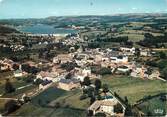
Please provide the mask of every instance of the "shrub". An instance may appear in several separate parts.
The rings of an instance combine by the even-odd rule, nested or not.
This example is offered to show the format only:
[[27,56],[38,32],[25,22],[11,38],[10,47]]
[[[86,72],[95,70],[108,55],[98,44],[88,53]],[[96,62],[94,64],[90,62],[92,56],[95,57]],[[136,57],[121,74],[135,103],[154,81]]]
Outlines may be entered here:
[[87,96],[88,95],[84,94],[80,96],[80,100],[83,100],[87,98]]

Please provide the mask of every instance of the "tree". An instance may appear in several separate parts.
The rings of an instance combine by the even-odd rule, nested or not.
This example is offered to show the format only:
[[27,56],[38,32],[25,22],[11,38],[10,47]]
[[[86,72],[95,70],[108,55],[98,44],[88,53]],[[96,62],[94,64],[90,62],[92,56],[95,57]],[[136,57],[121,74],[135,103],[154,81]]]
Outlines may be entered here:
[[74,62],[69,62],[61,64],[61,68],[66,69],[64,70],[70,71],[74,69],[76,66],[77,68],[77,64]]
[[31,100],[31,98],[27,96],[26,96],[23,98],[25,103],[32,101]]
[[109,91],[108,85],[107,84],[103,84],[102,89],[103,87],[103,92],[106,93]]
[[116,103],[118,104],[114,105],[114,113],[123,113],[123,108],[121,104],[120,103]]
[[166,54],[163,52],[159,52],[159,55],[160,59],[166,59]]
[[6,93],[10,93],[15,92],[15,89],[9,79],[7,79],[6,82],[5,87],[5,91]]
[[96,99],[94,96],[91,96],[90,101],[90,105],[94,103]]
[[83,81],[84,85],[88,86],[92,83],[91,82],[89,77],[85,77],[84,79],[84,83]]
[[132,113],[132,109],[131,105],[128,104],[126,107],[125,114],[125,116],[132,116],[133,114]]
[[95,114],[95,117],[106,117],[106,114],[101,112],[99,112]]
[[111,69],[109,68],[101,68],[99,71],[100,76],[101,75],[104,75],[111,74]]
[[8,101],[6,104],[5,102],[4,108],[6,112],[6,114],[8,114],[15,111],[20,107],[16,101],[12,100]]
[[162,70],[163,69],[167,66],[167,60],[162,60],[160,61],[159,61],[157,65],[158,67],[158,68]]
[[165,67],[162,72],[162,76],[167,80],[167,67]]
[[87,115],[88,117],[92,117],[93,115],[93,111],[92,110],[88,110]]
[[138,58],[140,55],[140,50],[141,49],[137,48],[135,50],[135,54]]
[[14,63],[12,67],[14,70],[18,70],[19,69],[19,65],[15,64]]
[[43,83],[43,80],[39,79],[37,79],[34,83],[35,85],[39,85],[39,84]]
[[70,73],[68,73],[65,77],[65,79],[71,79],[72,78],[72,74]]
[[101,81],[98,79],[96,79],[95,82],[95,89],[98,90],[101,88]]
[[127,106],[129,102],[127,96],[125,96],[125,103]]

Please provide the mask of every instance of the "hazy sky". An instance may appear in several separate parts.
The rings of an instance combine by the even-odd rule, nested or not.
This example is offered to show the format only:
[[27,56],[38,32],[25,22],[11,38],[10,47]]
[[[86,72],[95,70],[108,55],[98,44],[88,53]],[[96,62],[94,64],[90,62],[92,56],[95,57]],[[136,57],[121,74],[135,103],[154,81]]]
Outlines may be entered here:
[[74,15],[110,15],[120,13],[167,13],[167,0],[0,0],[0,19],[13,18],[39,18],[51,16],[55,16]]

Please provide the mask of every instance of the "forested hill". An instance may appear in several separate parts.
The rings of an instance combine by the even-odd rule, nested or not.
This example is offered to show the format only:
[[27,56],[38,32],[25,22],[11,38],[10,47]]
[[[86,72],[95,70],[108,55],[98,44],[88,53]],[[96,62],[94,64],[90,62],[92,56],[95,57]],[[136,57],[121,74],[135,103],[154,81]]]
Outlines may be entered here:
[[4,34],[13,33],[18,33],[20,32],[15,29],[10,27],[9,27],[1,25],[0,26],[0,34]]

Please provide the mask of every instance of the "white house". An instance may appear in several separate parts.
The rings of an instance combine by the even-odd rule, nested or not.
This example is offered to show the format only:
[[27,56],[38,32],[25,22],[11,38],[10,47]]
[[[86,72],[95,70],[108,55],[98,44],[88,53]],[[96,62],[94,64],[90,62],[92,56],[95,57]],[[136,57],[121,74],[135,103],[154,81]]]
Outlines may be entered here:
[[134,55],[135,53],[135,48],[134,47],[130,48],[125,47],[121,47],[120,49],[124,54],[129,55]]
[[14,72],[14,77],[22,77],[24,75],[22,71],[21,70],[17,70],[15,71]]
[[116,69],[119,71],[124,72],[124,73],[129,71],[129,68],[126,66],[120,66]]
[[93,111],[93,115],[95,115],[95,114],[100,112],[103,113],[107,114],[111,116],[116,116],[117,113],[114,112],[114,106],[118,104],[119,102],[114,98],[110,99],[98,100],[96,101],[87,109]]
[[128,57],[126,56],[112,56],[114,57],[110,57],[111,62],[114,63],[128,63]]

